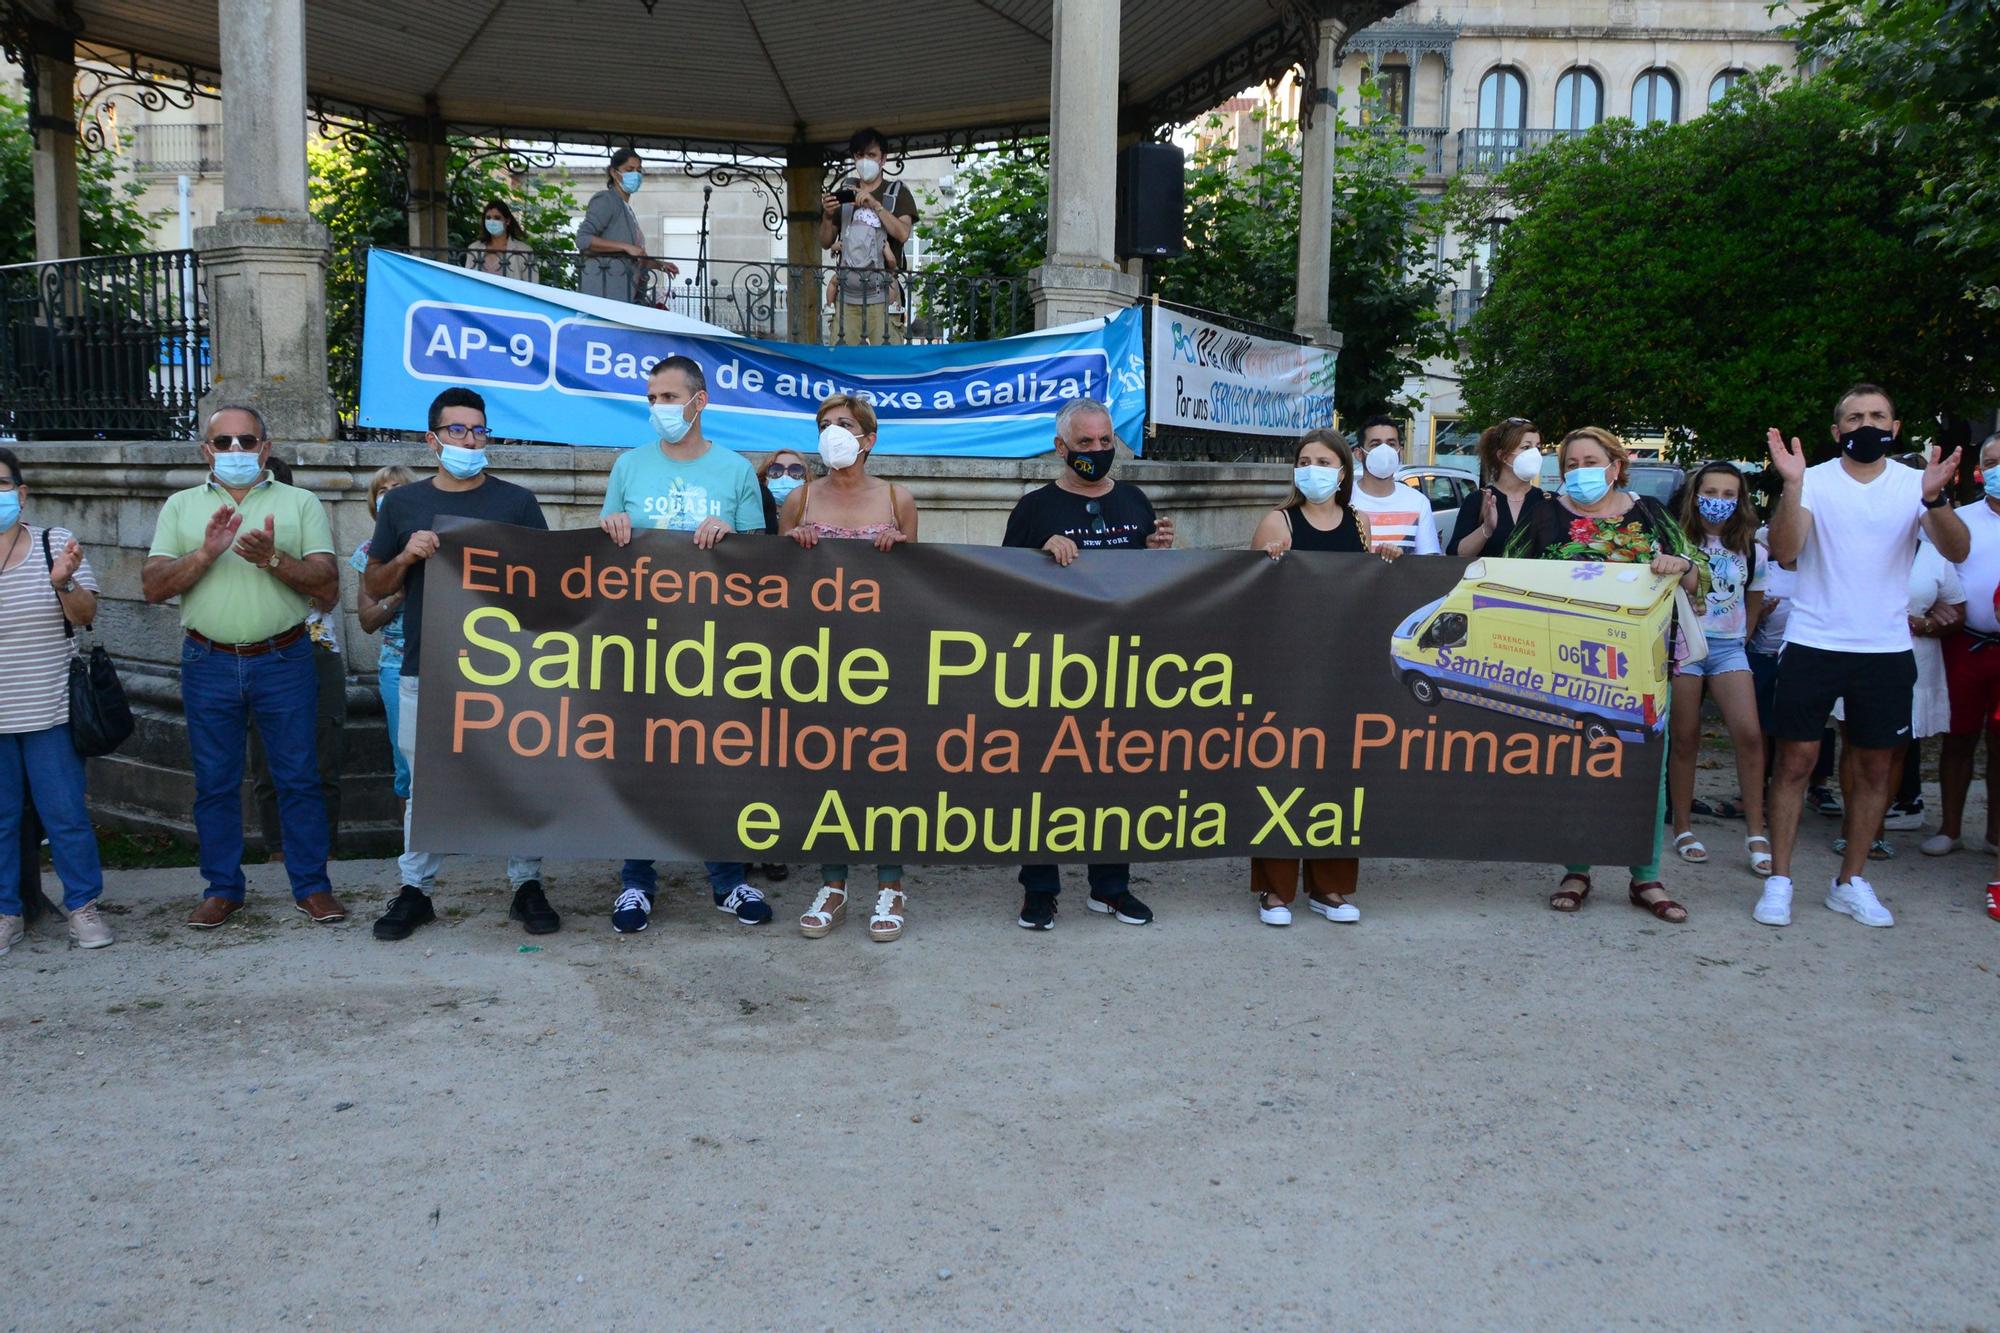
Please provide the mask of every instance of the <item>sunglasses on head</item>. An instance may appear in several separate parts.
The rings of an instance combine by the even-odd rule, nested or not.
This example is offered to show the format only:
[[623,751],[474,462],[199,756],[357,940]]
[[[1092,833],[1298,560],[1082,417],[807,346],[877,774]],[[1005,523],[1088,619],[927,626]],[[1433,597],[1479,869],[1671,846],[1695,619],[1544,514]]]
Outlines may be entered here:
[[261,445],[261,438],[254,434],[238,434],[236,435],[220,435],[209,438],[207,442],[211,447],[219,451],[240,451],[253,452]]
[[765,471],[766,478],[774,480],[786,476],[803,480],[806,476],[806,469],[803,464],[797,463],[787,465],[774,463],[768,466]]

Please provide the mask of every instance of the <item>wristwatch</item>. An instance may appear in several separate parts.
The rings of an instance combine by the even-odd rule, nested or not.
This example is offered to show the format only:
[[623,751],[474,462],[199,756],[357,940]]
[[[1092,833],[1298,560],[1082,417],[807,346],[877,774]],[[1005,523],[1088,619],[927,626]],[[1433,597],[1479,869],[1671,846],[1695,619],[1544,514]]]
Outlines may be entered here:
[[1941,493],[1934,499],[1924,499],[1923,504],[1926,509],[1936,509],[1951,503],[1948,494]]
[[280,554],[275,548],[263,567],[274,572],[278,567],[280,562]]
[[67,595],[76,593],[80,587],[73,575],[65,579],[58,589],[60,594]]

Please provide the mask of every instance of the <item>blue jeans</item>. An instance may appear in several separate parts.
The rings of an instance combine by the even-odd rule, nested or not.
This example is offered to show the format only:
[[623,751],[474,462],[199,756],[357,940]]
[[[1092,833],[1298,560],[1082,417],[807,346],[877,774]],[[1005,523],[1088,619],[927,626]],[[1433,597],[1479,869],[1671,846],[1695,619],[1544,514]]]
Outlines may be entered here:
[[[1093,896],[1108,900],[1129,888],[1130,865],[1126,863],[1092,863],[1087,868],[1088,885]],[[1022,865],[1018,880],[1026,890],[1059,894],[1061,889],[1060,866],[1052,864]]]
[[[746,863],[705,862],[704,866],[713,894],[719,899],[747,882],[748,867]],[[621,887],[640,889],[650,897],[654,894],[657,882],[655,862],[651,860],[627,859],[621,867]]]
[[64,886],[64,909],[72,911],[96,900],[102,894],[103,884],[98,844],[85,801],[85,763],[75,750],[67,722],[36,732],[0,734],[0,915],[22,916],[22,851],[20,843],[27,800],[32,799],[50,844],[54,867]]
[[400,799],[407,800],[411,789],[411,770],[400,741],[399,730],[401,668],[400,662],[381,666],[378,673],[378,691],[385,711],[386,725],[393,762],[395,795]]
[[316,731],[319,687],[314,644],[303,636],[280,650],[249,656],[220,652],[186,638],[183,645],[181,684],[196,786],[194,817],[199,843],[201,874],[208,884],[207,895],[243,902],[247,885],[241,868],[244,846],[241,792],[249,717],[254,711],[276,788],[285,864],[295,900],[331,890],[327,869],[329,842],[325,806],[319,783]]
[[[434,892],[436,877],[444,862],[444,854],[413,850],[410,838],[414,805],[413,801],[405,808],[403,826],[405,850],[399,858],[399,872],[402,885],[416,887],[427,895]],[[400,748],[413,773],[417,749],[418,716],[420,693],[419,677],[398,674],[397,734]],[[511,887],[517,891],[529,882],[539,882],[541,875],[541,858],[514,854],[507,857],[507,873]]]

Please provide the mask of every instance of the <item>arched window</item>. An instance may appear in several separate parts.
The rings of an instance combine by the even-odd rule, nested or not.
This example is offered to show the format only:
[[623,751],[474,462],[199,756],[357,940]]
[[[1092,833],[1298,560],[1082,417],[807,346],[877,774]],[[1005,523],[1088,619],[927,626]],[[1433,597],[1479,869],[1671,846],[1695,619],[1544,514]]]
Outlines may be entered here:
[[1601,122],[1603,101],[1601,81],[1590,70],[1579,67],[1571,69],[1562,75],[1556,84],[1554,128],[1561,131],[1578,132],[1588,130]]
[[1655,124],[1673,124],[1678,122],[1679,112],[1677,83],[1672,73],[1664,69],[1654,68],[1641,73],[1634,87],[1631,119],[1636,126],[1643,127]]
[[1707,102],[1711,107],[1720,102],[1735,85],[1747,76],[1747,71],[1740,68],[1730,68],[1722,71],[1713,78],[1709,86]]
[[1518,130],[1525,126],[1525,83],[1519,72],[1509,67],[1499,67],[1488,72],[1481,81],[1477,123],[1480,128]]

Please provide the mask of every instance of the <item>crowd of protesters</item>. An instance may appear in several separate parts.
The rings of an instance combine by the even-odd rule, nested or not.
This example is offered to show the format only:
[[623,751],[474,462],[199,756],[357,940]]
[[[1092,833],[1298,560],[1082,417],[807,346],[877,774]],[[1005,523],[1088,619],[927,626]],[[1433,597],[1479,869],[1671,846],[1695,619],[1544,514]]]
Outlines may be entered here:
[[[1798,827],[1822,768],[1829,722],[1838,727],[1845,830],[1824,905],[1868,927],[1894,924],[1864,873],[1886,827],[1911,827],[1920,740],[1944,735],[1942,827],[1921,848],[1934,857],[1957,851],[1977,741],[2000,723],[2000,541],[2000,433],[1983,442],[1978,460],[1986,497],[1956,510],[1945,496],[1960,455],[1891,457],[1903,427],[1887,391],[1858,383],[1837,399],[1830,428],[1839,456],[1808,468],[1802,443],[1771,431],[1767,452],[1782,489],[1770,515],[1758,516],[1741,468],[1717,461],[1694,471],[1675,513],[1627,488],[1631,457],[1618,435],[1592,427],[1569,431],[1557,446],[1557,487],[1541,490],[1541,434],[1531,421],[1510,419],[1481,438],[1482,485],[1464,504],[1445,550],[1460,557],[1642,562],[1680,587],[1694,621],[1676,639],[1653,851],[1629,870],[1628,899],[1660,922],[1688,920],[1662,878],[1663,841],[1686,863],[1709,859],[1691,816],[1743,817],[1747,866],[1763,885],[1751,914],[1767,926],[1790,924]],[[284,863],[297,909],[319,924],[347,917],[327,875],[340,830],[338,796],[348,674],[338,637],[339,565],[322,502],[294,481],[253,408],[226,405],[209,413],[199,447],[207,478],[166,501],[140,578],[147,602],[180,602],[181,670],[203,891],[186,924],[214,930],[245,905],[242,781],[250,757],[267,848]],[[782,449],[756,464],[704,437],[707,377],[696,360],[672,355],[650,368],[645,419],[654,441],[622,453],[610,473],[598,527],[619,546],[641,530],[675,531],[705,550],[740,534],[868,543],[884,554],[919,537],[913,494],[868,470],[881,427],[867,400],[840,394],[818,405],[819,459]],[[67,529],[34,525],[19,459],[0,449],[0,954],[21,937],[29,806],[46,832],[73,944],[96,949],[113,941],[96,905],[104,883],[67,711],[72,632],[95,617],[98,586],[85,551]],[[347,560],[360,574],[359,627],[381,638],[379,678],[405,820],[398,882],[373,934],[400,941],[433,920],[439,857],[411,837],[425,577],[443,516],[547,527],[537,496],[487,470],[491,428],[478,393],[451,387],[432,402],[425,438],[436,470],[382,469],[367,484],[375,531]],[[1395,421],[1366,421],[1358,450],[1337,430],[1314,430],[1298,441],[1288,498],[1258,522],[1247,544],[1273,561],[1298,551],[1394,560],[1439,552],[1434,521],[1416,490],[1395,480],[1403,449]],[[1056,480],[1020,497],[1002,540],[1068,567],[1099,549],[1170,549],[1175,529],[1138,486],[1115,475],[1118,441],[1105,406],[1079,398],[1056,417]],[[1334,923],[1358,921],[1356,858],[1255,858],[1249,876],[1262,922],[1287,926],[1302,878],[1312,911]],[[1704,699],[1713,699],[1735,748],[1741,802],[1696,802],[1693,781]],[[709,862],[706,871],[714,906],[750,926],[774,919],[747,862]],[[560,929],[531,848],[508,857],[512,917],[533,935]],[[1152,921],[1124,863],[1088,866],[1089,908],[1131,925]],[[620,934],[647,929],[658,884],[652,861],[626,859],[609,918]],[[902,936],[910,908],[904,867],[877,864],[867,934],[886,943]],[[810,939],[829,935],[847,916],[851,867],[829,864],[798,928]],[[1062,868],[1023,865],[1020,927],[1054,928]],[[1566,866],[1549,901],[1555,911],[1580,911],[1593,891],[1591,866]],[[1982,850],[1999,854],[1991,805]],[[2000,869],[1985,905],[2000,920]]]

